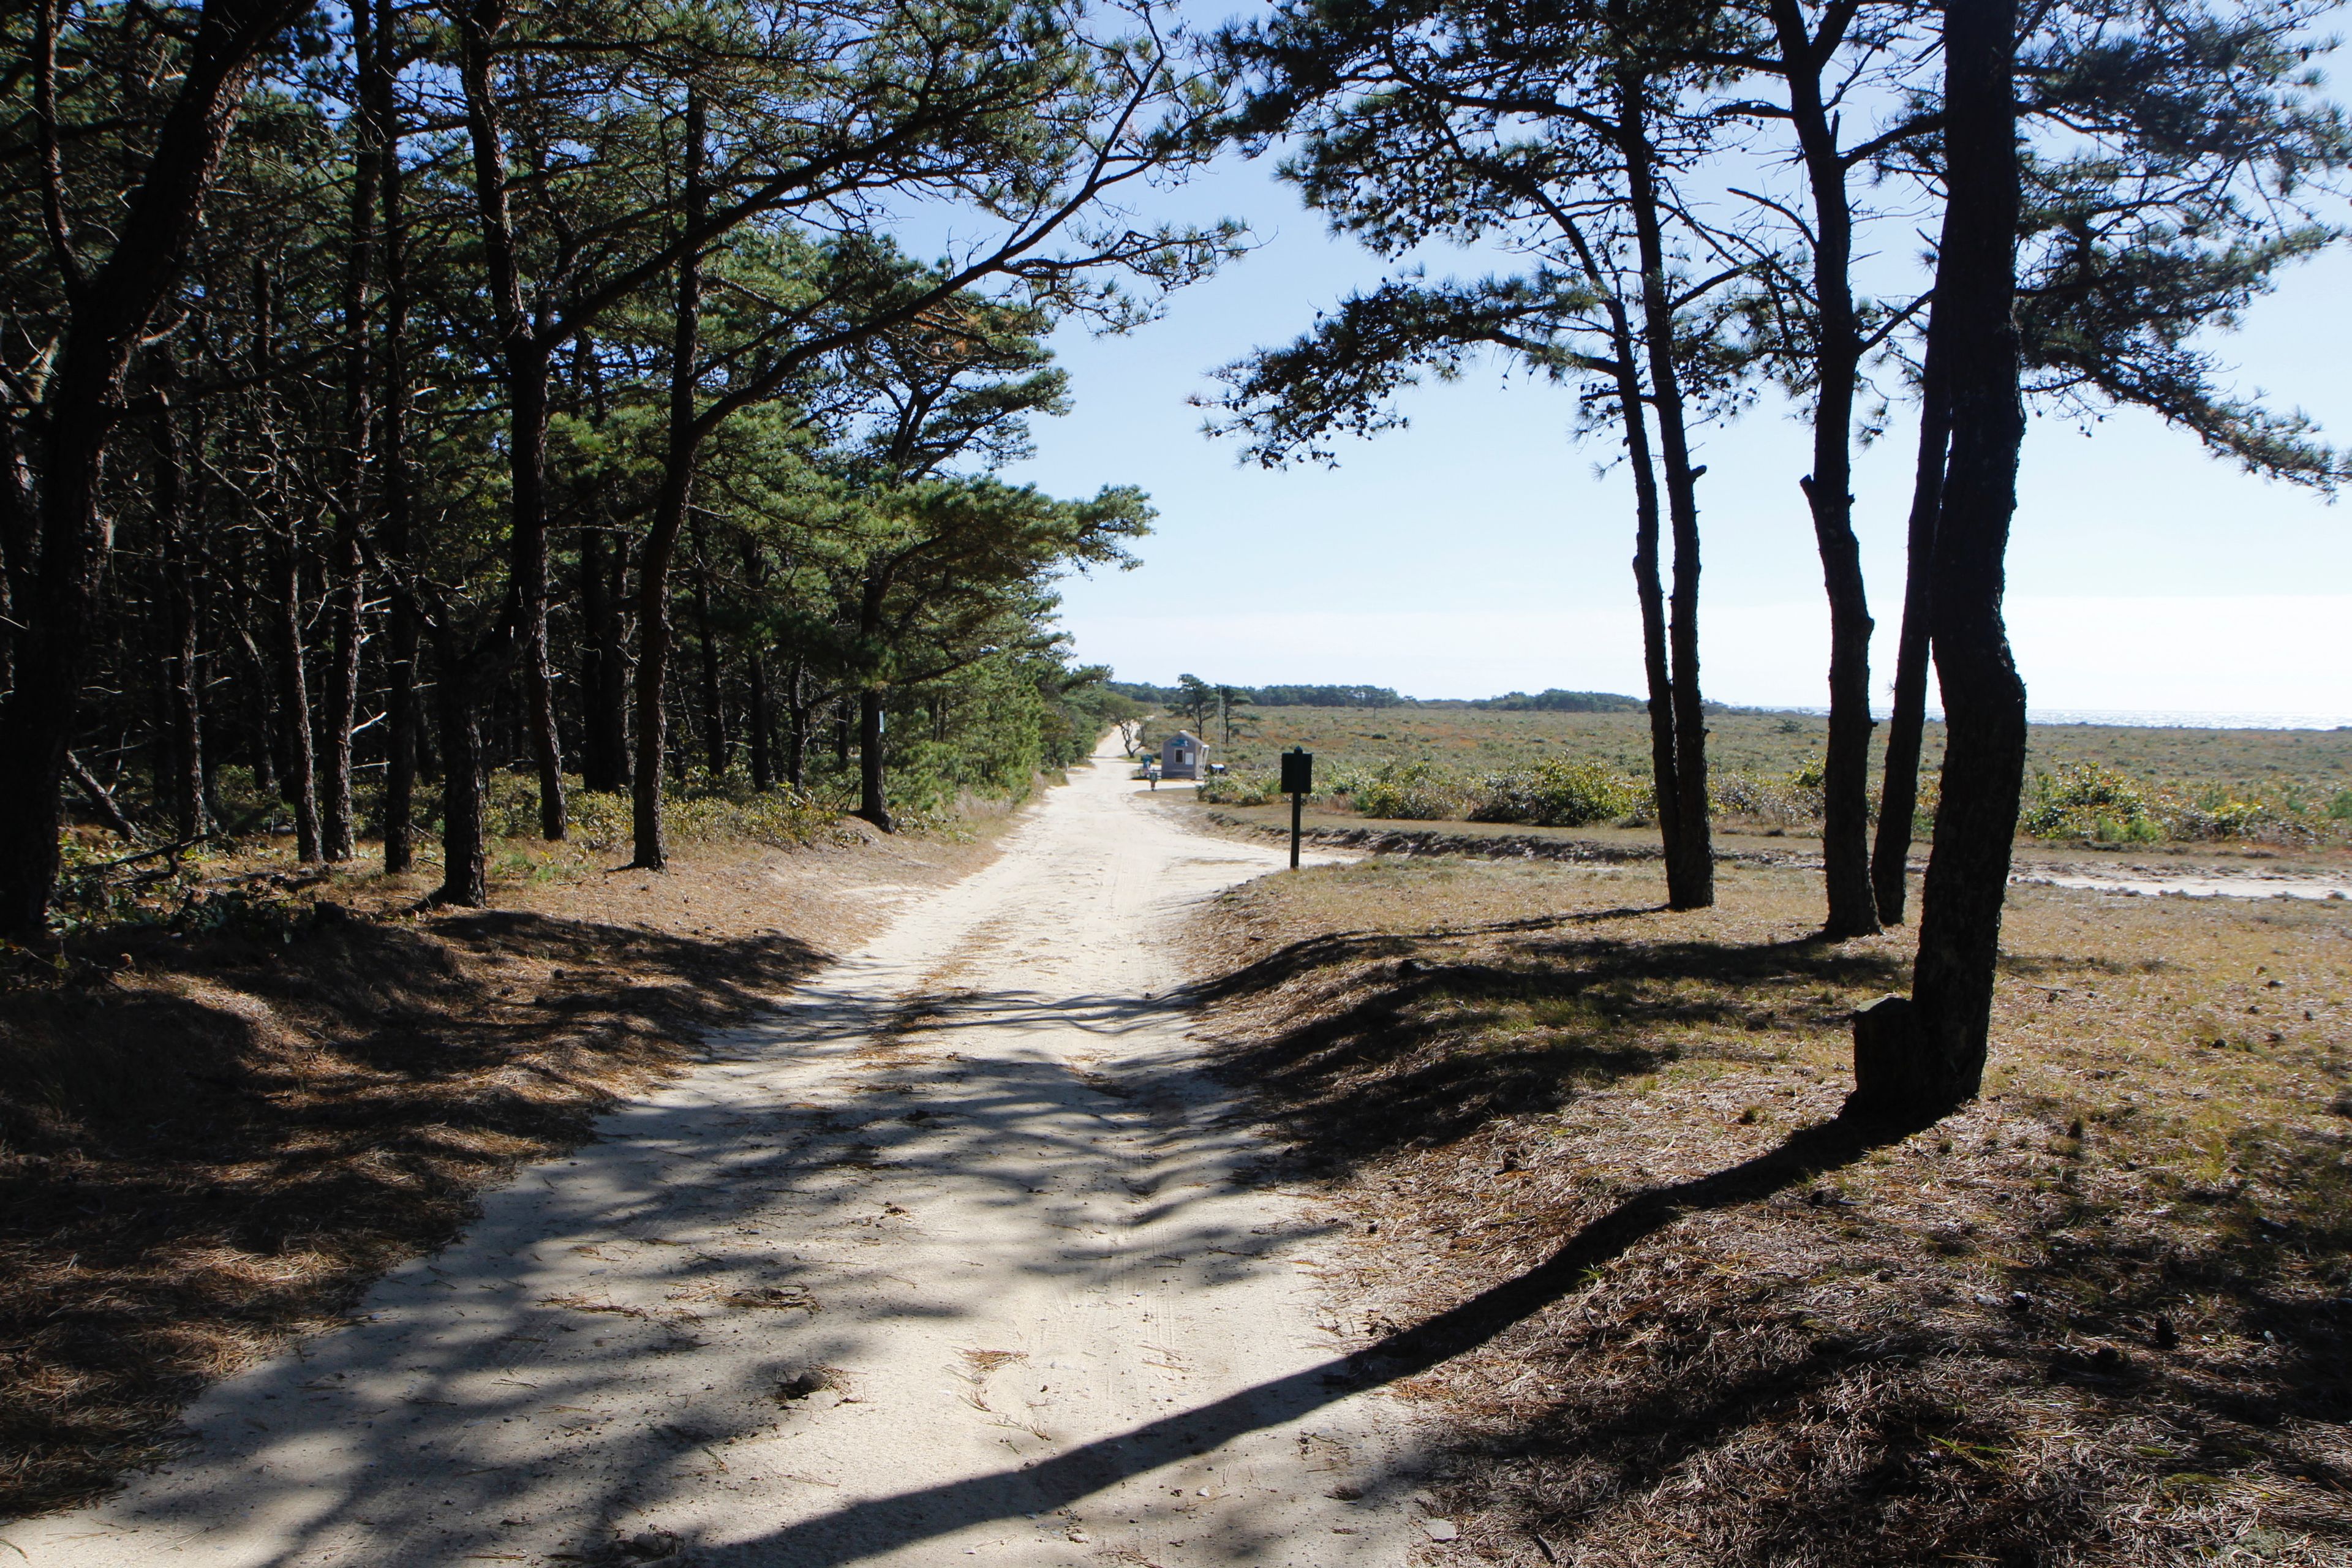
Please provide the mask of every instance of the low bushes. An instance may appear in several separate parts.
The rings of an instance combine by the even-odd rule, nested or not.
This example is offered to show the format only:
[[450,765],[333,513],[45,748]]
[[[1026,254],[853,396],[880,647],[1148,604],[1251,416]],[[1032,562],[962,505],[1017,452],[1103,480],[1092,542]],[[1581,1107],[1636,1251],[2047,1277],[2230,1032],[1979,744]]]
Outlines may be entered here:
[[2243,799],[2216,786],[2190,795],[2177,790],[2145,786],[2116,770],[2086,763],[2061,765],[2054,773],[2037,773],[2021,818],[2021,830],[2032,837],[2114,843],[2248,838],[2296,842],[2316,838],[2320,824],[2291,799],[2283,802]]
[[1279,797],[1278,777],[1261,771],[1244,770],[1209,776],[1199,784],[1198,798],[1204,803],[1237,806],[1254,806],[1272,803]]
[[1817,759],[1782,774],[1758,774],[1742,772],[1718,772],[1709,774],[1708,786],[1711,808],[1716,816],[1746,819],[1778,828],[1806,828],[1820,823],[1823,813],[1823,773]]
[[1406,820],[1437,820],[1461,817],[1469,804],[1469,794],[1459,779],[1425,760],[1383,763],[1355,787],[1353,802],[1357,810],[1366,816]]
[[[2118,769],[2090,763],[2068,763],[2027,782],[2018,827],[2024,837],[2116,844],[2237,839],[2291,844],[2340,841],[2352,816],[2352,789],[2329,795],[2210,786],[2196,792],[2143,782]],[[1328,769],[1317,795],[1325,801],[1367,817],[1405,820],[1456,820],[1563,827],[1610,824],[1642,826],[1655,819],[1651,785],[1599,762],[1552,757],[1471,779],[1430,758]],[[1715,771],[1707,782],[1712,815],[1728,826],[1817,832],[1823,816],[1823,772],[1814,758],[1785,773]],[[1272,773],[1246,768],[1203,782],[1200,799],[1233,806],[1262,805],[1280,799]],[[1913,828],[1918,837],[1931,833],[1941,783],[1932,767],[1922,773]]]
[[2152,841],[2162,835],[2150,816],[2147,797],[2137,785],[2117,771],[2090,763],[2062,764],[2054,774],[2038,774],[2021,816],[2021,831],[2043,838],[2084,837],[2114,842]]
[[1474,821],[1571,826],[1614,820],[1632,815],[1646,804],[1646,788],[1594,763],[1553,759],[1488,776],[1469,815]]

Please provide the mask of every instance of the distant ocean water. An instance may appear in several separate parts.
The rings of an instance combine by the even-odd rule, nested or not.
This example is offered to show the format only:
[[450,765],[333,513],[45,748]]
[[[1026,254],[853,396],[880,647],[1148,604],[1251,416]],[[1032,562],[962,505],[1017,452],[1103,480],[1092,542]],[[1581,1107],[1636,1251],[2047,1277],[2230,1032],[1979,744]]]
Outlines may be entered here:
[[2183,710],[2030,710],[2028,718],[2032,723],[2049,725],[2073,724],[2209,729],[2322,729],[2352,728],[2352,714],[2228,712]]
[[[2032,709],[2028,720],[2035,725],[2071,725],[2262,730],[2328,730],[2352,727],[2352,712],[2323,713],[2240,712],[2200,710],[2166,710]],[[1788,710],[1815,715],[1826,715],[1823,708],[1801,708]],[[1887,709],[1874,709],[1874,717],[1883,720],[1891,716]],[[1945,717],[1939,710],[1927,715],[1934,721]]]

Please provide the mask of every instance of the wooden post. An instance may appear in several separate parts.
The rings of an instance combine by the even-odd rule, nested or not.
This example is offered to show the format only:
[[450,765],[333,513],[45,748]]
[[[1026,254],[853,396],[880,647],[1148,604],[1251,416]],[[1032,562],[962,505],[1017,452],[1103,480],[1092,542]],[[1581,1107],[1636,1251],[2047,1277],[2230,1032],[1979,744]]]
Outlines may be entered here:
[[1304,796],[1312,791],[1312,755],[1297,747],[1281,756],[1280,788],[1292,796],[1292,816],[1289,865],[1295,870],[1300,865],[1301,821]]

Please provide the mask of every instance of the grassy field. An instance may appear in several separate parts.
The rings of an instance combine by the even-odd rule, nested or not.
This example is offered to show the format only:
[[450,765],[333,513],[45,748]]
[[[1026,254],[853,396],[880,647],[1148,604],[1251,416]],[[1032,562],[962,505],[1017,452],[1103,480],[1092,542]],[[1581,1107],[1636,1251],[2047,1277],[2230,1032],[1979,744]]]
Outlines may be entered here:
[[[1484,776],[1550,760],[1594,763],[1636,782],[1648,776],[1648,718],[1639,713],[1568,713],[1467,710],[1245,708],[1230,745],[1214,720],[1207,727],[1212,758],[1244,773],[1272,771],[1276,754],[1297,745],[1316,754],[1318,783],[1350,784],[1388,767],[1423,762],[1469,785]],[[2157,803],[2231,802],[2254,805],[2245,834],[2337,840],[2352,832],[2352,818],[2329,816],[2331,803],[2352,809],[2352,731],[2211,730],[2067,725],[2033,727],[2029,757],[2029,798],[2034,773],[2056,776],[2063,766],[2086,764],[2120,773]],[[1815,716],[1738,712],[1710,718],[1710,769],[1718,775],[1741,775],[1772,790],[1822,758],[1827,721]],[[1941,761],[1942,726],[1930,725],[1926,742],[1928,773]],[[1176,721],[1162,719],[1150,732],[1165,733]],[[2198,837],[2228,837],[2237,834],[2207,831]]]
[[[1909,934],[1821,943],[1814,879],[1797,871],[1727,867],[1717,910],[1667,914],[1656,868],[1379,858],[1259,880],[1219,899],[1194,929],[1211,1033],[1305,1175],[1320,1182],[1341,1258],[1325,1275],[1332,1317],[1354,1349],[1428,1367],[1402,1385],[1440,1434],[1435,1510],[1460,1524],[1464,1559],[1511,1564],[2342,1563],[2352,1552],[2352,907],[2116,898],[2046,888],[2012,891],[1986,1096],[1923,1133],[1867,1135],[1832,1121],[1850,1080],[1849,1010],[1903,981]],[[1432,1365],[1399,1331],[1459,1307],[1444,1332],[1461,1352]]]

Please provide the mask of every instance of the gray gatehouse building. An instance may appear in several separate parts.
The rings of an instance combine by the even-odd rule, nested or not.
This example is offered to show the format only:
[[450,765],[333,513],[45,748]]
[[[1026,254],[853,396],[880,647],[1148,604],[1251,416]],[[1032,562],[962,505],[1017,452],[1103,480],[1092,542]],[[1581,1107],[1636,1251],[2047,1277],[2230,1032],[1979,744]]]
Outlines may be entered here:
[[1181,731],[1164,740],[1161,749],[1161,774],[1166,780],[1196,780],[1202,776],[1204,770],[1205,744],[1188,731]]

